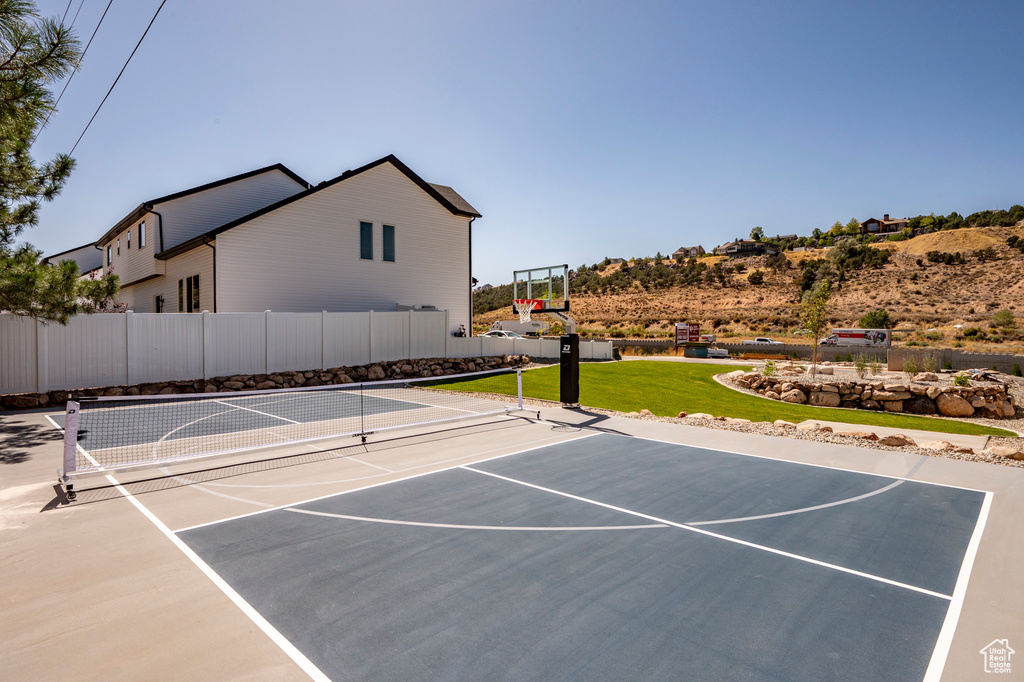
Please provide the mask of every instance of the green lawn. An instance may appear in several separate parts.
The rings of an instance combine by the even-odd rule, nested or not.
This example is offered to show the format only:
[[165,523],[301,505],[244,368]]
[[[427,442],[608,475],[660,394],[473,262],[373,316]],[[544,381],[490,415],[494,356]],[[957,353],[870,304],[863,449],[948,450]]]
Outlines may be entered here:
[[[1010,436],[1016,435],[1004,430],[967,422],[871,411],[814,407],[773,401],[729,389],[714,381],[712,376],[736,370],[735,366],[688,363],[630,361],[609,363],[580,363],[580,405],[626,412],[648,409],[656,415],[674,417],[681,411],[770,422],[779,419],[797,422],[809,419],[960,434]],[[523,397],[559,401],[559,366],[523,371]],[[471,380],[440,381],[435,384],[450,389],[516,395],[516,374],[500,374]]]

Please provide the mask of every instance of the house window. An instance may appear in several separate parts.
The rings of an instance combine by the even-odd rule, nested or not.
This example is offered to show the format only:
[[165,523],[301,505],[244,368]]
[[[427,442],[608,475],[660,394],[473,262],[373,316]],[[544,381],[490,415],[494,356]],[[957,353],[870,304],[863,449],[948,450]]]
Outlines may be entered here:
[[110,266],[112,262],[112,246],[108,244],[107,249],[107,265]]
[[372,238],[373,236],[372,223],[360,221],[360,258],[366,260],[373,260],[373,251]]
[[162,313],[164,306],[164,299],[162,295],[156,295],[154,301],[154,309],[156,313]]
[[131,245],[131,231],[129,230],[126,234],[126,249],[130,251]]
[[391,225],[383,225],[383,260],[387,262],[395,262],[395,228]]
[[188,277],[178,280],[178,311],[191,313],[200,311],[200,299],[199,274]]
[[116,255],[120,255],[121,252],[120,247],[120,238],[118,238],[116,242]]
[[139,248],[143,248],[146,244],[145,231],[145,223],[144,221],[139,224]]

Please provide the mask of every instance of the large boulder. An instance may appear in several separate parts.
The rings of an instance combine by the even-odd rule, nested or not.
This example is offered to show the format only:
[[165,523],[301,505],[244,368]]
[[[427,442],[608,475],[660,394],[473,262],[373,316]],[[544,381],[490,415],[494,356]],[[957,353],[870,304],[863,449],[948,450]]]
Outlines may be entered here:
[[791,429],[796,428],[796,424],[795,423],[780,419],[773,421],[773,425],[776,427]]
[[1024,452],[1012,447],[1000,446],[992,446],[983,450],[982,450],[980,454],[992,457],[1008,458],[1018,460],[1024,460]]
[[912,439],[902,434],[893,434],[879,439],[877,442],[881,445],[896,447],[915,446],[916,442]]
[[823,391],[815,391],[810,394],[809,404],[813,406],[836,407],[840,405],[840,397],[838,393]]
[[881,405],[873,399],[865,399],[860,402],[861,409],[872,410],[877,410],[881,409]]
[[897,401],[906,400],[912,397],[911,393],[905,390],[893,391],[887,390],[879,391],[875,390],[872,395],[872,398],[877,401]]
[[933,400],[944,392],[938,387],[934,386],[931,386],[927,388],[925,395],[929,398]]
[[881,403],[885,411],[894,412],[903,412],[903,401],[897,400],[892,400],[888,401],[885,401]]
[[936,407],[941,414],[945,416],[958,417],[966,417],[974,414],[974,409],[969,402],[960,396],[947,393],[943,393],[935,399]]
[[800,390],[795,388],[786,392],[781,395],[781,400],[788,403],[803,404],[807,402],[807,396]]
[[937,375],[931,372],[922,372],[917,374],[913,377],[913,381],[918,382],[934,382],[938,381]]
[[367,371],[367,379],[372,380],[380,380],[385,378],[385,372],[383,368],[377,364],[373,364]]
[[924,396],[915,396],[903,402],[903,411],[910,414],[933,415],[937,412],[934,401]]

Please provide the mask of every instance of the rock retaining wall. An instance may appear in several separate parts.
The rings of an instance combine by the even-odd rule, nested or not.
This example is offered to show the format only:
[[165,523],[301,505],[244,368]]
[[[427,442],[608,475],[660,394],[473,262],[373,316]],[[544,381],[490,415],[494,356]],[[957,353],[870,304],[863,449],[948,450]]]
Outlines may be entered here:
[[208,393],[318,386],[395,379],[442,376],[521,366],[529,363],[529,357],[524,355],[500,356],[452,359],[441,358],[393,361],[353,367],[343,367],[326,370],[284,372],[269,374],[224,376],[205,380],[151,383],[135,385],[16,395],[0,396],[3,409],[25,409],[63,405],[72,396],[111,396]]
[[1016,412],[1012,397],[1001,384],[990,384],[968,387],[940,387],[934,384],[935,375],[921,375],[912,382],[900,384],[875,381],[836,382],[812,382],[792,377],[764,376],[756,372],[736,372],[731,375],[739,385],[753,390],[771,399],[814,406],[850,408],[924,415],[938,414],[955,417],[1013,418]]

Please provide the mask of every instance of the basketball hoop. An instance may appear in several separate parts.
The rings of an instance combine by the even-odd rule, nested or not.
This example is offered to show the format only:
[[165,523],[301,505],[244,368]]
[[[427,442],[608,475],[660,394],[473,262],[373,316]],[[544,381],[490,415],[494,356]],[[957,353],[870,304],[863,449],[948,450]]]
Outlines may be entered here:
[[519,319],[521,323],[527,323],[531,321],[531,311],[535,309],[541,309],[542,301],[538,299],[515,299],[512,304],[519,315]]

